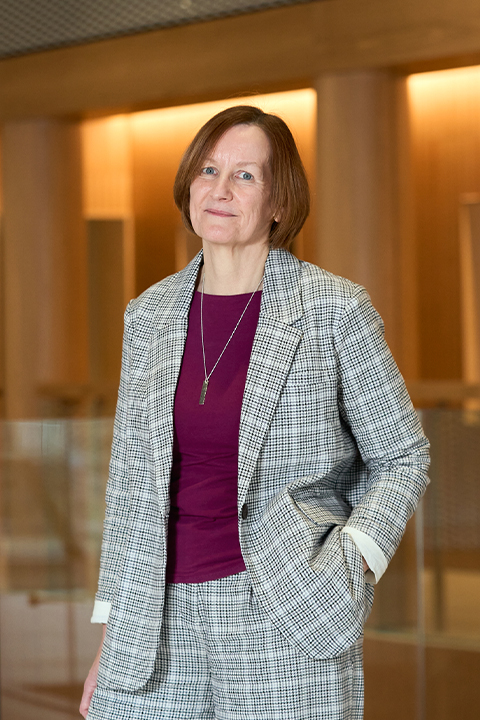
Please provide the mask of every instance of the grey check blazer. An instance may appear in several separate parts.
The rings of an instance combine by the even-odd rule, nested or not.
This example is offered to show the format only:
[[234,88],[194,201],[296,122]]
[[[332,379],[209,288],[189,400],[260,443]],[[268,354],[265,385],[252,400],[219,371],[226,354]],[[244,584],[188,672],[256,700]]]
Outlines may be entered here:
[[[369,535],[390,561],[427,482],[428,446],[401,377],[384,340],[382,323],[363,288],[297,259],[285,250],[271,250],[266,263],[261,308],[245,387],[240,424],[238,472],[238,524],[242,552],[256,596],[276,628],[304,653],[315,658],[333,658],[351,645],[360,636],[373,599],[373,587],[365,583],[361,555],[342,527],[346,524]],[[122,371],[115,424],[97,600],[112,603],[99,673],[99,684],[132,691],[144,685],[153,669],[162,617],[173,434],[173,402],[187,331],[189,309],[202,256],[200,252],[184,270],[159,282],[129,304],[126,311]]]

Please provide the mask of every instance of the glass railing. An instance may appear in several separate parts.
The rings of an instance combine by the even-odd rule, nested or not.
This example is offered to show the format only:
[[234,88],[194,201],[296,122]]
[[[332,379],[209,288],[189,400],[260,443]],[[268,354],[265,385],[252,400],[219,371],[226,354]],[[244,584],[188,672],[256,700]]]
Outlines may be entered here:
[[3,423],[0,503],[1,511],[0,566],[0,654],[1,718],[5,720],[65,720],[79,717],[78,708],[83,683],[100,641],[100,628],[89,623],[97,578],[104,509],[104,498],[113,424],[110,419]]
[[[65,720],[78,717],[78,705],[84,679],[99,643],[100,628],[89,623],[97,578],[107,473],[113,422],[109,419],[25,422],[3,422],[1,435],[0,540],[0,649],[1,716],[3,720]],[[434,409],[422,411],[422,421],[432,444],[432,482],[388,570],[377,587],[375,603],[365,633],[366,720],[467,720],[478,716],[473,697],[480,675],[480,412]]]
[[432,461],[430,472],[431,483],[414,516],[410,521],[399,549],[377,588],[374,606],[365,631],[365,720],[407,720],[464,720],[477,718],[478,706],[475,701],[480,673],[480,411],[449,409],[427,409],[420,413],[425,431],[430,440]]

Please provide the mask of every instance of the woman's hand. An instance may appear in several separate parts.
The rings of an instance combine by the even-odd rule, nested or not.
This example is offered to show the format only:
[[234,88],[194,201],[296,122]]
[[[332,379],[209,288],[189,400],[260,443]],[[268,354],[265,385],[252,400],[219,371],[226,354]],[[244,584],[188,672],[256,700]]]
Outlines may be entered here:
[[365,574],[369,569],[370,569],[365,559],[365,558],[362,557],[363,565],[363,569]]
[[103,634],[100,646],[94,661],[91,667],[84,685],[84,689],[79,710],[81,715],[86,719],[92,696],[97,684],[98,669],[106,631],[106,623],[103,627]]

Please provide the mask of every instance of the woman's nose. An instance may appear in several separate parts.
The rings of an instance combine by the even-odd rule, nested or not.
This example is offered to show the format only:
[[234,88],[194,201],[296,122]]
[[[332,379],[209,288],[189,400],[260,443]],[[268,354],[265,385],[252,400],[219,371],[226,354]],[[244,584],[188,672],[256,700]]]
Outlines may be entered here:
[[214,184],[213,190],[213,194],[216,199],[223,199],[227,200],[231,198],[232,194],[230,179],[226,176],[220,176],[216,180]]

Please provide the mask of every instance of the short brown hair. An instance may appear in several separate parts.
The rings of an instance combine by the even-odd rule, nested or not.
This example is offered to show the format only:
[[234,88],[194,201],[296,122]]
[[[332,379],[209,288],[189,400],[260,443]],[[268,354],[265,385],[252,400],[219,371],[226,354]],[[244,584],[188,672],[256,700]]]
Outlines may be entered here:
[[280,117],[266,113],[259,108],[252,106],[235,106],[218,113],[205,123],[198,132],[185,152],[176,175],[174,187],[174,200],[182,215],[183,221],[188,230],[194,232],[190,216],[190,187],[200,169],[203,162],[220,138],[232,127],[243,124],[255,125],[263,130],[269,141],[271,150],[270,165],[272,176],[272,204],[277,212],[282,211],[280,221],[272,223],[269,236],[269,245],[274,248],[287,247],[300,231],[309,213],[310,205],[310,196],[306,174],[290,129]]

